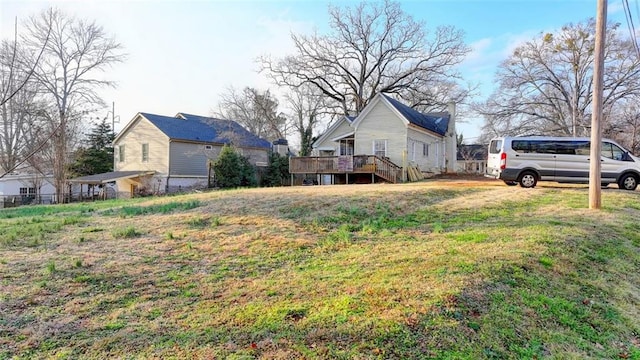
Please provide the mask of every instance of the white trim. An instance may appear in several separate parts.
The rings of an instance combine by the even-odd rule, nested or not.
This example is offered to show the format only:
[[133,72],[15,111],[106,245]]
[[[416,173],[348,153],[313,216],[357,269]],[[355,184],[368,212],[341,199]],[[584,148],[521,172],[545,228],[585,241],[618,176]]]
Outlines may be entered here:
[[170,141],[172,141],[167,134],[166,134],[152,122],[139,112],[134,117],[118,134],[113,140],[112,145],[116,145],[127,132],[143,119],[149,123],[154,128],[163,136]]
[[114,139],[112,143],[112,144],[116,144],[124,135],[124,134],[128,132],[130,128],[134,126],[134,122],[135,123],[140,120],[138,119],[144,118],[140,112],[138,112],[125,126],[117,135]]
[[357,130],[360,123],[372,110],[378,102],[382,101],[398,118],[402,120],[406,127],[411,123],[384,97],[382,93],[377,93],[376,95],[367,105],[352,123],[352,126]]
[[415,131],[434,137],[438,139],[439,139],[446,137],[430,130],[424,128],[411,123],[410,124],[409,122],[408,127]]
[[317,149],[317,144],[319,144],[325,141],[343,122],[347,122],[348,126],[352,126],[353,122],[349,122],[346,116],[343,116],[328,128],[312,145],[312,149]]
[[329,140],[336,142],[345,138],[349,136],[351,136],[355,134],[355,131],[354,131],[347,133],[331,139]]
[[351,124],[352,128],[353,126],[356,131],[358,127],[361,122],[375,106],[380,100],[381,95],[379,92],[365,107],[360,114],[357,115],[357,116]]

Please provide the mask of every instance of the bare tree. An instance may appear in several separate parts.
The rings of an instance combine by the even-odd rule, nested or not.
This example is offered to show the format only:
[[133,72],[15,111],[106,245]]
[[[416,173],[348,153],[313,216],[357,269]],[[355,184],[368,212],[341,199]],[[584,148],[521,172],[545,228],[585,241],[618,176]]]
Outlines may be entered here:
[[284,138],[287,133],[287,124],[286,117],[278,111],[279,104],[277,99],[271,95],[269,90],[262,92],[257,89],[249,87],[244,88],[241,92],[230,86],[226,93],[222,94],[219,104],[219,112],[215,115],[226,119],[233,120],[239,123],[256,135],[271,141]]
[[16,42],[12,43],[4,40],[0,46],[0,93],[4,100],[0,106],[0,168],[4,170],[3,173],[12,171],[19,165],[25,145],[30,142],[26,130],[32,124],[37,103],[37,86],[33,81],[29,81],[29,71],[22,68],[16,58],[24,55],[19,53]]
[[640,111],[639,98],[634,97],[626,100],[626,103],[616,107],[616,112],[613,114],[609,114],[609,117],[617,119],[617,122],[610,122],[606,123],[603,129],[603,136],[609,138],[614,139],[623,145],[635,155],[640,155]]
[[294,88],[285,96],[289,107],[291,124],[299,137],[300,143],[300,156],[306,156],[310,155],[312,149],[313,137],[314,132],[322,121],[323,116],[327,116],[327,108],[323,97],[319,90],[315,87],[306,84],[296,88]]
[[16,19],[13,42],[4,39],[0,45],[0,167],[3,171],[0,175],[0,179],[13,171],[26,161],[21,155],[25,147],[31,140],[26,134],[26,129],[35,121],[38,88],[36,83],[31,79],[36,67],[39,62],[50,37],[51,28],[47,29],[44,41],[34,60],[30,61],[31,67],[26,66],[26,55],[18,41],[18,28]]
[[78,120],[78,116],[87,112],[93,106],[103,106],[104,103],[97,94],[97,89],[107,86],[114,86],[112,82],[97,76],[113,64],[123,61],[124,56],[121,52],[122,46],[105,33],[103,28],[95,23],[71,17],[56,9],[48,9],[39,15],[31,17],[26,25],[26,32],[22,37],[25,46],[34,53],[45,44],[41,61],[34,64],[35,70],[33,77],[43,89],[43,94],[53,105],[56,113],[49,113],[47,119],[57,125],[51,127],[52,165],[57,199],[62,200],[65,188],[71,145],[70,136],[79,135],[72,132],[76,125],[74,121]]
[[[581,136],[589,134],[592,104],[592,75],[594,51],[595,29],[594,19],[590,19],[580,23],[567,25],[554,34],[550,33],[542,34],[515,49],[511,56],[501,64],[496,76],[496,81],[499,85],[492,96],[485,102],[476,108],[486,118],[484,132],[493,135],[546,134]],[[608,24],[605,59],[604,102],[605,113],[611,114],[614,107],[626,98],[635,97],[640,93],[640,60],[635,52],[633,42],[623,38],[617,32],[619,24]],[[616,118],[608,117],[604,122],[615,122]]]
[[17,17],[14,32],[14,40],[12,44],[4,40],[2,47],[7,46],[13,49],[3,54],[2,73],[2,77],[3,81],[0,90],[0,107],[10,100],[15,96],[26,86],[35,70],[35,66],[39,63],[41,57],[48,42],[51,32],[51,28],[47,29],[47,33],[41,48],[34,60],[25,77],[18,82],[14,77],[23,70],[24,63],[20,60],[22,59],[18,54],[18,45],[17,36],[18,34]]
[[[463,32],[450,26],[439,27],[432,33],[427,31],[424,24],[415,20],[401,9],[399,3],[386,0],[381,3],[363,2],[352,8],[329,7],[331,33],[325,35],[317,34],[309,35],[291,34],[297,53],[277,60],[264,55],[259,60],[263,70],[279,85],[297,87],[303,84],[311,84],[319,89],[322,94],[339,105],[343,115],[354,115],[359,113],[378,92],[393,94],[416,105],[432,106],[439,100],[438,85],[459,79],[459,75],[454,69],[469,51],[463,40]],[[442,106],[449,101],[459,99],[446,99]]]

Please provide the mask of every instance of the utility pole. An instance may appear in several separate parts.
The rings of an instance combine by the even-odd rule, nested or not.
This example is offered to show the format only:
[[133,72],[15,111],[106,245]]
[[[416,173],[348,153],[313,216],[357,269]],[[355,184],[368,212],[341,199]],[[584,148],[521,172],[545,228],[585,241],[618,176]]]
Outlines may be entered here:
[[112,101],[112,132],[116,133],[115,132],[115,101]]
[[119,114],[118,116],[115,115],[115,101],[113,101],[112,104],[112,110],[108,112],[106,116],[105,117],[105,121],[108,117],[109,113],[110,112],[112,116],[112,132],[115,136],[115,126],[116,118],[117,118],[119,123],[120,118]]
[[602,138],[601,125],[603,101],[603,83],[604,61],[605,35],[606,29],[607,7],[607,0],[597,0],[595,47],[593,78],[593,105],[591,129],[590,162],[589,191],[589,209],[601,209],[601,139]]

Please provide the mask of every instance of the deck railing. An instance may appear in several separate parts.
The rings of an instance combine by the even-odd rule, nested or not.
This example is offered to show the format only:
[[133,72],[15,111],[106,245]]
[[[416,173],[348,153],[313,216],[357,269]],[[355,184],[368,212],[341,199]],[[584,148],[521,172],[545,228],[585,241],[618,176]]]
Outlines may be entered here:
[[395,183],[399,182],[401,178],[401,168],[389,160],[373,155],[355,155],[353,156],[335,156],[313,157],[291,157],[289,164],[289,172],[293,174],[328,174],[361,173],[372,173],[388,181]]

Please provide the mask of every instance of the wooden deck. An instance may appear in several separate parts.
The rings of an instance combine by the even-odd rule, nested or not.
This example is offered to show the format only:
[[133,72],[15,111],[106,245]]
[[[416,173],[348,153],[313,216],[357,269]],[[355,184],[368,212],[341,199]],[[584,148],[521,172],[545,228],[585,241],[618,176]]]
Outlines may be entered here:
[[292,174],[371,174],[393,183],[401,182],[402,172],[402,168],[398,166],[389,160],[372,155],[356,155],[352,156],[336,156],[314,157],[291,157],[289,160],[289,172]]

